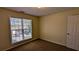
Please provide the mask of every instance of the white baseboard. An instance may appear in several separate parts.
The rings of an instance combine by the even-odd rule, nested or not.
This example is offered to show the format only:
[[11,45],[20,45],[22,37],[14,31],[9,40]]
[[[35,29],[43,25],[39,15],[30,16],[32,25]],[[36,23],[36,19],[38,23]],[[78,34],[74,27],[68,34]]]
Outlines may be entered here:
[[63,46],[67,46],[64,44],[53,41],[51,41],[47,39],[42,39],[48,41],[49,41],[49,42],[58,44]]

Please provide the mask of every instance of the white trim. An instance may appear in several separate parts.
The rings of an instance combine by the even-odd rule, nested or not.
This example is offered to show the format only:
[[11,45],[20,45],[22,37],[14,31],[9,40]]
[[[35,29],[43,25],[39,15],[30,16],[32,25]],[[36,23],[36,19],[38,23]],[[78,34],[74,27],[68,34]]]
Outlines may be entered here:
[[42,39],[48,41],[52,43],[55,43],[60,45],[67,46],[65,44],[56,42],[55,41],[51,41],[47,39]]

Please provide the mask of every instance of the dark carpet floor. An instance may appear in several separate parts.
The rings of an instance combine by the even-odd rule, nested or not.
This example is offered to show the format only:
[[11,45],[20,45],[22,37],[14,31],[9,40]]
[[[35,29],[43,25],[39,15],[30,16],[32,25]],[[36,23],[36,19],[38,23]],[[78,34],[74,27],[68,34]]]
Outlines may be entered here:
[[49,42],[44,40],[38,39],[39,40],[35,40],[27,44],[25,44],[23,45],[10,50],[11,51],[75,51],[75,50],[68,48],[64,46],[59,45],[54,43]]

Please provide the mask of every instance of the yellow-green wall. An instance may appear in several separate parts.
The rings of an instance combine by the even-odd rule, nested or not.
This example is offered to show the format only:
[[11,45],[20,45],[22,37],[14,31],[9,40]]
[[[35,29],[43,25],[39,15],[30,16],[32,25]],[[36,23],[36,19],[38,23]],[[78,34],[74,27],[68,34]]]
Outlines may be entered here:
[[39,22],[38,17],[33,16],[21,13],[9,10],[4,8],[0,8],[0,50],[4,50],[8,48],[12,47],[10,40],[11,40],[10,37],[10,32],[9,19],[11,16],[14,17],[20,17],[28,19],[32,19],[33,23],[33,39],[35,39],[39,38]]
[[40,38],[45,40],[59,44],[64,45],[66,45],[66,41],[67,37],[66,38],[67,34],[67,16],[72,15],[79,15],[79,8],[77,9],[69,10],[61,12],[60,12],[46,16],[44,16],[40,17]]

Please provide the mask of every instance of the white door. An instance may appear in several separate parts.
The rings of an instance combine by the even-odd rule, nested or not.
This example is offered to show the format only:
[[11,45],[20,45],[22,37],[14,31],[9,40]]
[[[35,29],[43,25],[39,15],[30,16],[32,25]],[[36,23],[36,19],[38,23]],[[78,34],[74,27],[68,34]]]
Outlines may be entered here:
[[79,15],[75,15],[77,16],[68,16],[67,25],[67,47],[77,50],[79,50]]

